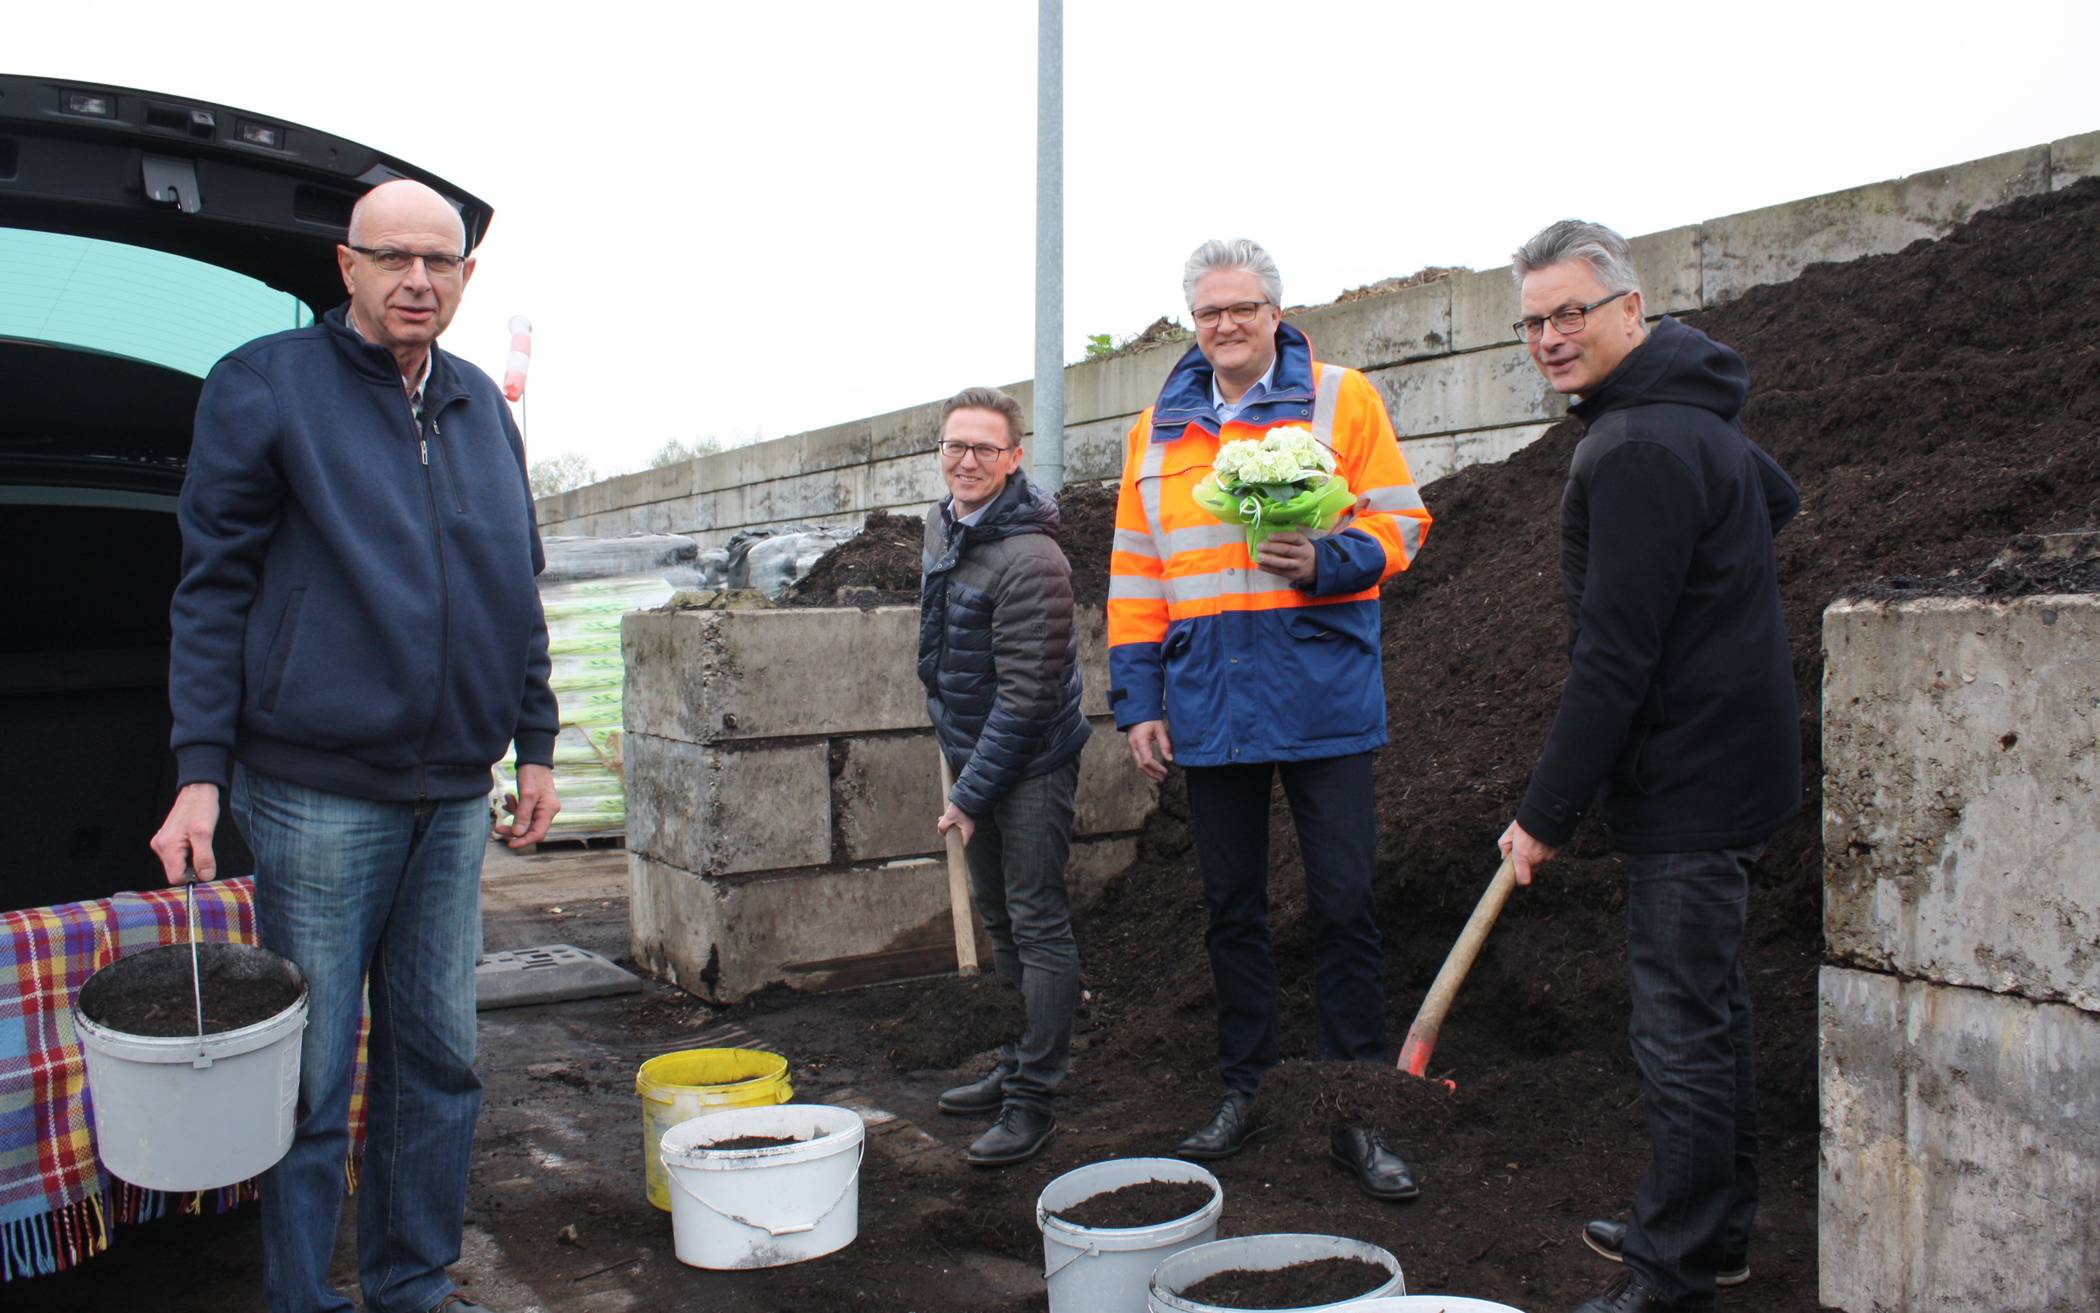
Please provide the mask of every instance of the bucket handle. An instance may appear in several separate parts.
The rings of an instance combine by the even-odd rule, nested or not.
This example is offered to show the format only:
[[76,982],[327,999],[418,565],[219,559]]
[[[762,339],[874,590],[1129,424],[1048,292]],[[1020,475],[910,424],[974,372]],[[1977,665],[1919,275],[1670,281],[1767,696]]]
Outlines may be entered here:
[[197,1069],[209,1068],[213,1062],[206,1049],[201,1002],[201,970],[199,966],[195,898],[195,886],[200,877],[194,868],[186,864],[184,885],[186,893],[188,932],[192,972],[193,996],[196,1013],[198,1050],[192,1065]]
[[721,1209],[689,1189],[666,1155],[659,1154],[659,1162],[664,1166],[667,1179],[689,1198],[728,1220],[752,1229],[764,1231],[773,1238],[810,1232],[839,1205],[848,1190],[855,1188],[867,1145],[864,1138],[859,1145],[853,1171],[839,1191],[818,1214],[816,1221],[776,1227]]
[[1077,1250],[1053,1268],[1046,1268],[1044,1275],[1045,1282],[1050,1281],[1067,1267],[1080,1259],[1099,1255],[1100,1251],[1097,1245],[1091,1242],[1082,1250]]

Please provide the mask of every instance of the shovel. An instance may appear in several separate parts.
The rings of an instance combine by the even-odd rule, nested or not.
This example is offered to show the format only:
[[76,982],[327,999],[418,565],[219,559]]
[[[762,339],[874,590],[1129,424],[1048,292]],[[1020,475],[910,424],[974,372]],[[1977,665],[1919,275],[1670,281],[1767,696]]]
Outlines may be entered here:
[[[959,829],[951,827],[945,834],[951,913],[958,975],[967,978],[979,974],[976,946],[976,933],[970,884],[964,852],[964,841]],[[952,772],[944,754],[937,747],[940,763],[941,805],[945,809],[953,784]]]
[[[1515,869],[1511,859],[1505,858],[1479,901],[1430,988],[1407,1035],[1399,1057],[1399,1068],[1411,1075],[1424,1078],[1444,1020],[1462,984],[1515,885]],[[1455,1082],[1446,1079],[1438,1082],[1455,1091]]]

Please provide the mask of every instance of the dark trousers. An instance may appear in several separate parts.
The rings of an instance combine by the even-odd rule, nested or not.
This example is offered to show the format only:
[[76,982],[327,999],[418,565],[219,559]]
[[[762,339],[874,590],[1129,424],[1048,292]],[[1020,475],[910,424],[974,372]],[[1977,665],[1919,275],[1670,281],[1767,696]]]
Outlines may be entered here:
[[1745,1254],[1757,1203],[1757,1139],[1752,1022],[1743,956],[1749,867],[1764,850],[1757,848],[1624,856],[1628,874],[1627,918],[1632,999],[1630,1033],[1651,1149],[1650,1166],[1637,1191],[1625,1245],[1625,1264],[1674,1307],[1704,1311],[1716,1305],[1715,1277],[1725,1254]]
[[1079,761],[1077,757],[1044,775],[1019,781],[985,816],[975,818],[975,832],[965,851],[977,910],[993,943],[995,972],[1019,987],[1025,1010],[1025,1031],[1018,1041],[1001,1046],[1000,1062],[1013,1069],[1003,1089],[1006,1103],[1049,1111],[1052,1092],[1067,1073],[1073,1022],[1080,992],[1079,958],[1071,925],[1065,874],[1074,817]]
[[1314,971],[1318,1057],[1345,1060],[1386,1060],[1382,949],[1372,901],[1376,832],[1371,755],[1363,753],[1309,761],[1186,768],[1191,821],[1209,922],[1206,940],[1215,982],[1220,1071],[1229,1090],[1250,1094],[1279,1059],[1277,987],[1268,925],[1269,805],[1272,774],[1280,774],[1299,838],[1316,947]]

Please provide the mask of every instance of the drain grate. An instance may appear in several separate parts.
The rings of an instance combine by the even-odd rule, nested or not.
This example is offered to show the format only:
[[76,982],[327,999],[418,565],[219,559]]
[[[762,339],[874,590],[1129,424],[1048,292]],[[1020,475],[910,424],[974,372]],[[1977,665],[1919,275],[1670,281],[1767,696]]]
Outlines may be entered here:
[[598,953],[570,945],[553,945],[486,954],[476,966],[477,1010],[572,1000],[640,991],[642,980]]

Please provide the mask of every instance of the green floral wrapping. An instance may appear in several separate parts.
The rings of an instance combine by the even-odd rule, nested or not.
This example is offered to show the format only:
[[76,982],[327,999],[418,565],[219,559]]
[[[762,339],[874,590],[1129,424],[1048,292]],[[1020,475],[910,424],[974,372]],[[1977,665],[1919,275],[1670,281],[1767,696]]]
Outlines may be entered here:
[[1235,484],[1236,491],[1227,491],[1215,472],[1204,477],[1193,491],[1194,500],[1221,521],[1243,526],[1250,554],[1258,553],[1260,546],[1273,532],[1294,531],[1315,535],[1331,530],[1352,508],[1356,498],[1345,480],[1337,475],[1323,475],[1290,485]]

